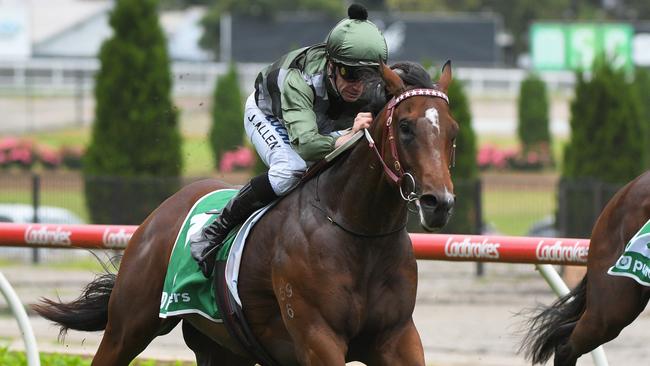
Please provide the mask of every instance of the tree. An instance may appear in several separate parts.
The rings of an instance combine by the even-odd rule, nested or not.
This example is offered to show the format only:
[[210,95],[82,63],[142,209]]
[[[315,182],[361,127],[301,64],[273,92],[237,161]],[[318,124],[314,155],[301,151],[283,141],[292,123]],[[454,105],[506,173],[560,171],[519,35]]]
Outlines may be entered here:
[[523,157],[527,157],[531,153],[538,154],[542,162],[547,165],[551,163],[551,136],[549,126],[549,120],[548,111],[549,107],[545,83],[535,74],[531,74],[521,83],[518,104],[518,134],[522,147]]
[[454,177],[459,179],[470,180],[478,179],[478,168],[476,160],[477,151],[476,142],[476,136],[472,126],[472,118],[469,101],[461,81],[455,79],[449,87],[448,94],[450,105],[451,114],[458,123],[460,128],[456,143],[457,147],[456,158],[456,166],[453,170]]
[[[645,141],[650,141],[650,69],[644,68],[638,68],[635,72],[635,79],[634,83],[641,101],[640,105],[642,109],[642,116],[641,120],[645,127]],[[645,152],[644,161],[644,166],[650,166],[650,147],[647,147]]]
[[452,169],[452,174],[454,181],[456,200],[454,208],[454,213],[444,231],[450,233],[481,234],[481,222],[480,214],[477,210],[480,206],[480,183],[478,177],[478,168],[476,160],[477,152],[475,132],[472,127],[472,117],[469,102],[462,84],[459,80],[454,80],[449,87],[448,94],[450,105],[451,114],[458,123],[460,128],[456,141],[456,160],[455,165]]
[[[171,79],[165,38],[159,24],[155,0],[128,1],[119,0],[110,16],[110,24],[114,32],[113,36],[102,44],[99,56],[101,67],[96,77],[95,96],[97,103],[91,141],[84,160],[85,191],[91,217],[95,223],[138,223],[167,196],[177,189],[176,177],[180,175],[182,166],[181,139],[177,124],[177,111],[171,100]],[[158,186],[150,185],[160,177],[174,177],[171,183]],[[123,196],[116,196],[118,182]],[[117,211],[117,217],[110,214]]]
[[615,70],[607,62],[600,60],[595,63],[592,80],[585,80],[584,75],[578,73],[575,99],[571,105],[571,138],[565,149],[562,176],[568,178],[592,178],[611,183],[625,183],[637,176],[645,168],[643,159],[645,147],[644,137],[647,126],[642,121],[642,109],[636,90],[630,82],[626,81],[626,76],[624,70]]
[[604,60],[597,60],[594,66],[592,78],[588,80],[581,74],[577,75],[575,98],[571,105],[571,138],[565,148],[560,187],[558,221],[564,235],[572,237],[588,237],[598,214],[619,186],[631,180],[645,169],[644,159],[646,148],[647,124],[642,122],[641,107],[636,88],[628,81],[624,69],[616,70]]
[[244,131],[243,120],[243,110],[241,94],[235,65],[231,64],[227,73],[219,77],[215,89],[212,110],[212,114],[213,120],[209,136],[210,140],[210,144],[214,158],[214,168],[218,167],[224,152],[235,149],[243,144]]

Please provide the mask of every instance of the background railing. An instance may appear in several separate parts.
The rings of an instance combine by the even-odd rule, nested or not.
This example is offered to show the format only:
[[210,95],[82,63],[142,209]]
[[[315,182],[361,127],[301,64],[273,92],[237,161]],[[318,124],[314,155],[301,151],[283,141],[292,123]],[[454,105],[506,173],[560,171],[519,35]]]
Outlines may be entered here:
[[[618,187],[597,182],[575,182],[557,181],[554,177],[541,174],[491,174],[482,174],[481,180],[471,182],[455,181],[456,188],[465,192],[458,195],[458,205],[470,203],[472,207],[467,216],[472,222],[467,225],[455,215],[444,233],[487,234],[588,238],[595,219]],[[65,224],[137,224],[142,220],[125,214],[135,210],[127,204],[135,200],[144,217],[167,197],[152,195],[153,199],[146,203],[148,207],[142,208],[144,199],[133,198],[133,184],[140,190],[153,192],[169,186],[179,187],[201,178],[147,178],[134,183],[134,178],[124,179],[116,177],[84,179],[80,173],[73,171],[46,171],[36,174],[9,169],[0,174],[0,222],[35,222]],[[100,182],[111,192],[110,200],[105,200],[93,210],[101,210],[106,215],[100,216],[91,214],[84,191],[87,184],[95,186]],[[5,254],[30,260],[53,260],[64,258],[53,249],[48,249],[38,254],[30,249],[11,248],[3,250]],[[408,228],[410,232],[417,232],[419,227],[417,214],[411,216]],[[574,197],[581,197],[577,202]]]
[[[97,59],[51,59],[32,59],[25,61],[16,61],[0,60],[0,92],[20,92],[29,91],[41,93],[77,93],[81,90],[92,90],[94,83],[94,76],[100,66]],[[494,93],[504,93],[514,95],[518,93],[520,83],[527,75],[527,70],[511,68],[470,68],[460,67],[454,69],[454,76],[463,81],[469,94]],[[175,62],[171,65],[174,84],[174,94],[179,95],[207,95],[213,92],[216,78],[227,71],[228,64],[222,63],[199,62]],[[546,72],[540,76],[547,84],[548,90],[552,92],[571,93],[574,86],[575,78],[572,72]],[[258,73],[266,64],[238,63],[237,66],[242,90],[252,92],[254,81]]]

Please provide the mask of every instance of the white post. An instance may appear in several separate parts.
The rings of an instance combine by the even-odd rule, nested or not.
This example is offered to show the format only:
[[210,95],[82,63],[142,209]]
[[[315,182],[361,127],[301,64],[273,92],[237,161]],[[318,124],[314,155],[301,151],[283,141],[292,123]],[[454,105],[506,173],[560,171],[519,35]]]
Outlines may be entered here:
[[220,19],[220,52],[219,59],[222,63],[226,63],[226,65],[232,61],[232,17],[230,13],[224,13]]
[[[564,296],[570,292],[569,289],[552,265],[546,264],[536,264],[535,266],[557,296],[560,297]],[[608,362],[603,347],[599,346],[590,353],[596,366],[608,366]]]
[[22,334],[27,356],[27,364],[30,366],[40,366],[39,354],[37,348],[37,344],[30,324],[29,319],[21,302],[8,281],[0,271],[0,289],[7,301],[17,321]]

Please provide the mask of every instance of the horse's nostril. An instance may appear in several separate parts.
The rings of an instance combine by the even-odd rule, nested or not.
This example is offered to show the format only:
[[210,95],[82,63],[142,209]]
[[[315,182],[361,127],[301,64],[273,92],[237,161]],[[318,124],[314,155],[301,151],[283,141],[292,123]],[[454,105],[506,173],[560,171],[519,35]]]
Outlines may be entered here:
[[453,206],[455,200],[453,196],[448,196],[438,197],[433,194],[425,194],[420,197],[420,204],[422,208],[430,210],[443,211],[449,211]]
[[427,208],[433,209],[437,207],[438,203],[438,200],[434,195],[430,194],[425,194],[427,195],[422,195],[419,200],[421,205]]

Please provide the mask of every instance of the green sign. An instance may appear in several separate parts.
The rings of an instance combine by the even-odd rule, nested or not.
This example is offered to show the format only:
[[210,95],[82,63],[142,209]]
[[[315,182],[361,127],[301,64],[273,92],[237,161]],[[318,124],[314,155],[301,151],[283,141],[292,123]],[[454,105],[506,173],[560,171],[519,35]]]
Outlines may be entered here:
[[604,55],[617,67],[632,68],[632,49],[633,27],[628,24],[597,24],[583,23],[571,24],[549,23],[537,23],[532,25],[530,34],[531,54],[533,66],[536,70],[589,70],[592,66],[595,59],[600,55]]

